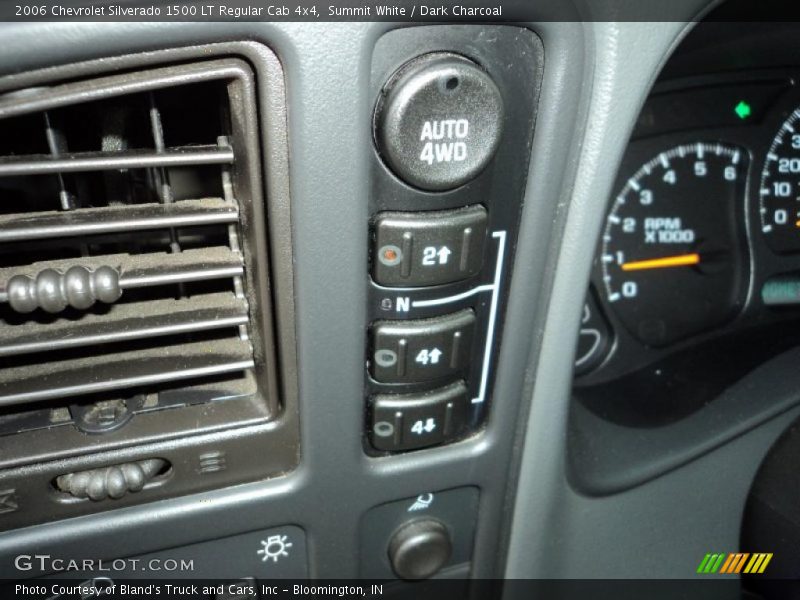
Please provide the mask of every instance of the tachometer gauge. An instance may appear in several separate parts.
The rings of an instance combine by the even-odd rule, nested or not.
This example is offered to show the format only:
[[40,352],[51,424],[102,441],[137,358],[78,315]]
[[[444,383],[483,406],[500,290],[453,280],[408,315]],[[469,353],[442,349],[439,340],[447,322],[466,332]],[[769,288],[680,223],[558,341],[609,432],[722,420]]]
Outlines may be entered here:
[[781,125],[770,146],[762,172],[759,189],[761,228],[771,249],[779,254],[800,252],[800,108],[797,108]]
[[746,153],[734,147],[711,143],[697,143],[679,146],[663,152],[644,164],[624,182],[624,186],[612,203],[603,235],[600,259],[606,297],[624,326],[636,337],[647,345],[661,346],[716,326],[728,320],[735,314],[743,286],[742,267],[746,250],[740,234],[738,219],[743,214]]

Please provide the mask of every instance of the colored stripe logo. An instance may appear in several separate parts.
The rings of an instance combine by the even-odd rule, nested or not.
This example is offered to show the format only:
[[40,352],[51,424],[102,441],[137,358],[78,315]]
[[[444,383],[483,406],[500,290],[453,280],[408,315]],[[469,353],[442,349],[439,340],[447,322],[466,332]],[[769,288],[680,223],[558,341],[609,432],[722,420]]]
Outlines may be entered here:
[[773,557],[773,553],[707,553],[697,568],[697,574],[763,574],[767,566]]

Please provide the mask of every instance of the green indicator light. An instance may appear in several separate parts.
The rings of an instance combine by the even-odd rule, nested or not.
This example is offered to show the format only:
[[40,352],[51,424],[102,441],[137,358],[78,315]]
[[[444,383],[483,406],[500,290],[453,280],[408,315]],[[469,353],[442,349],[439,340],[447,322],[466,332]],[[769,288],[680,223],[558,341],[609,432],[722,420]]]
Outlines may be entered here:
[[751,116],[752,110],[750,104],[743,100],[742,100],[734,107],[734,111],[740,119],[744,120]]

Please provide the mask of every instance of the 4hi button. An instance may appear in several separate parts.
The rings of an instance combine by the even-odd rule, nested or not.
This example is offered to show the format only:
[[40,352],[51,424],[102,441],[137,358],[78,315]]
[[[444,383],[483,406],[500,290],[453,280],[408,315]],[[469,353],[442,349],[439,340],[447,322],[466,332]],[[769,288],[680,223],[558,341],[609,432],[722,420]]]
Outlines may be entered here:
[[476,63],[456,54],[438,52],[422,56],[409,62],[392,78],[383,91],[375,115],[376,140],[383,158],[397,175],[406,182],[423,190],[442,191],[461,186],[476,177],[488,164],[498,147],[502,131],[503,105],[499,90],[490,77]]
[[444,377],[457,375],[467,367],[471,355],[473,331],[475,326],[475,315],[472,310],[466,309],[455,313],[428,319],[400,321],[376,321],[371,328],[373,350],[370,365],[370,373],[375,380],[382,383],[408,383],[432,381]]

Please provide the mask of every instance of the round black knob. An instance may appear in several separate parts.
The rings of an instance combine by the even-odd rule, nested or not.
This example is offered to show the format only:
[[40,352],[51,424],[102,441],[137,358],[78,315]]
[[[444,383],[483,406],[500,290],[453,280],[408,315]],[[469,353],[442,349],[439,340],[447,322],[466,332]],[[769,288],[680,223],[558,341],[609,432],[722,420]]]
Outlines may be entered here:
[[449,533],[445,525],[435,519],[421,519],[413,521],[402,526],[394,533],[390,541],[388,551],[390,563],[396,575],[402,579],[413,580],[425,579],[437,573],[449,561],[452,550],[452,546]]
[[386,84],[378,103],[375,115],[375,138],[382,157],[397,176],[411,185],[430,191],[442,191],[455,188],[470,181],[482,171],[494,155],[500,141],[503,116],[503,105],[500,92],[490,76],[471,60],[453,53],[437,52],[422,56],[409,62]]

